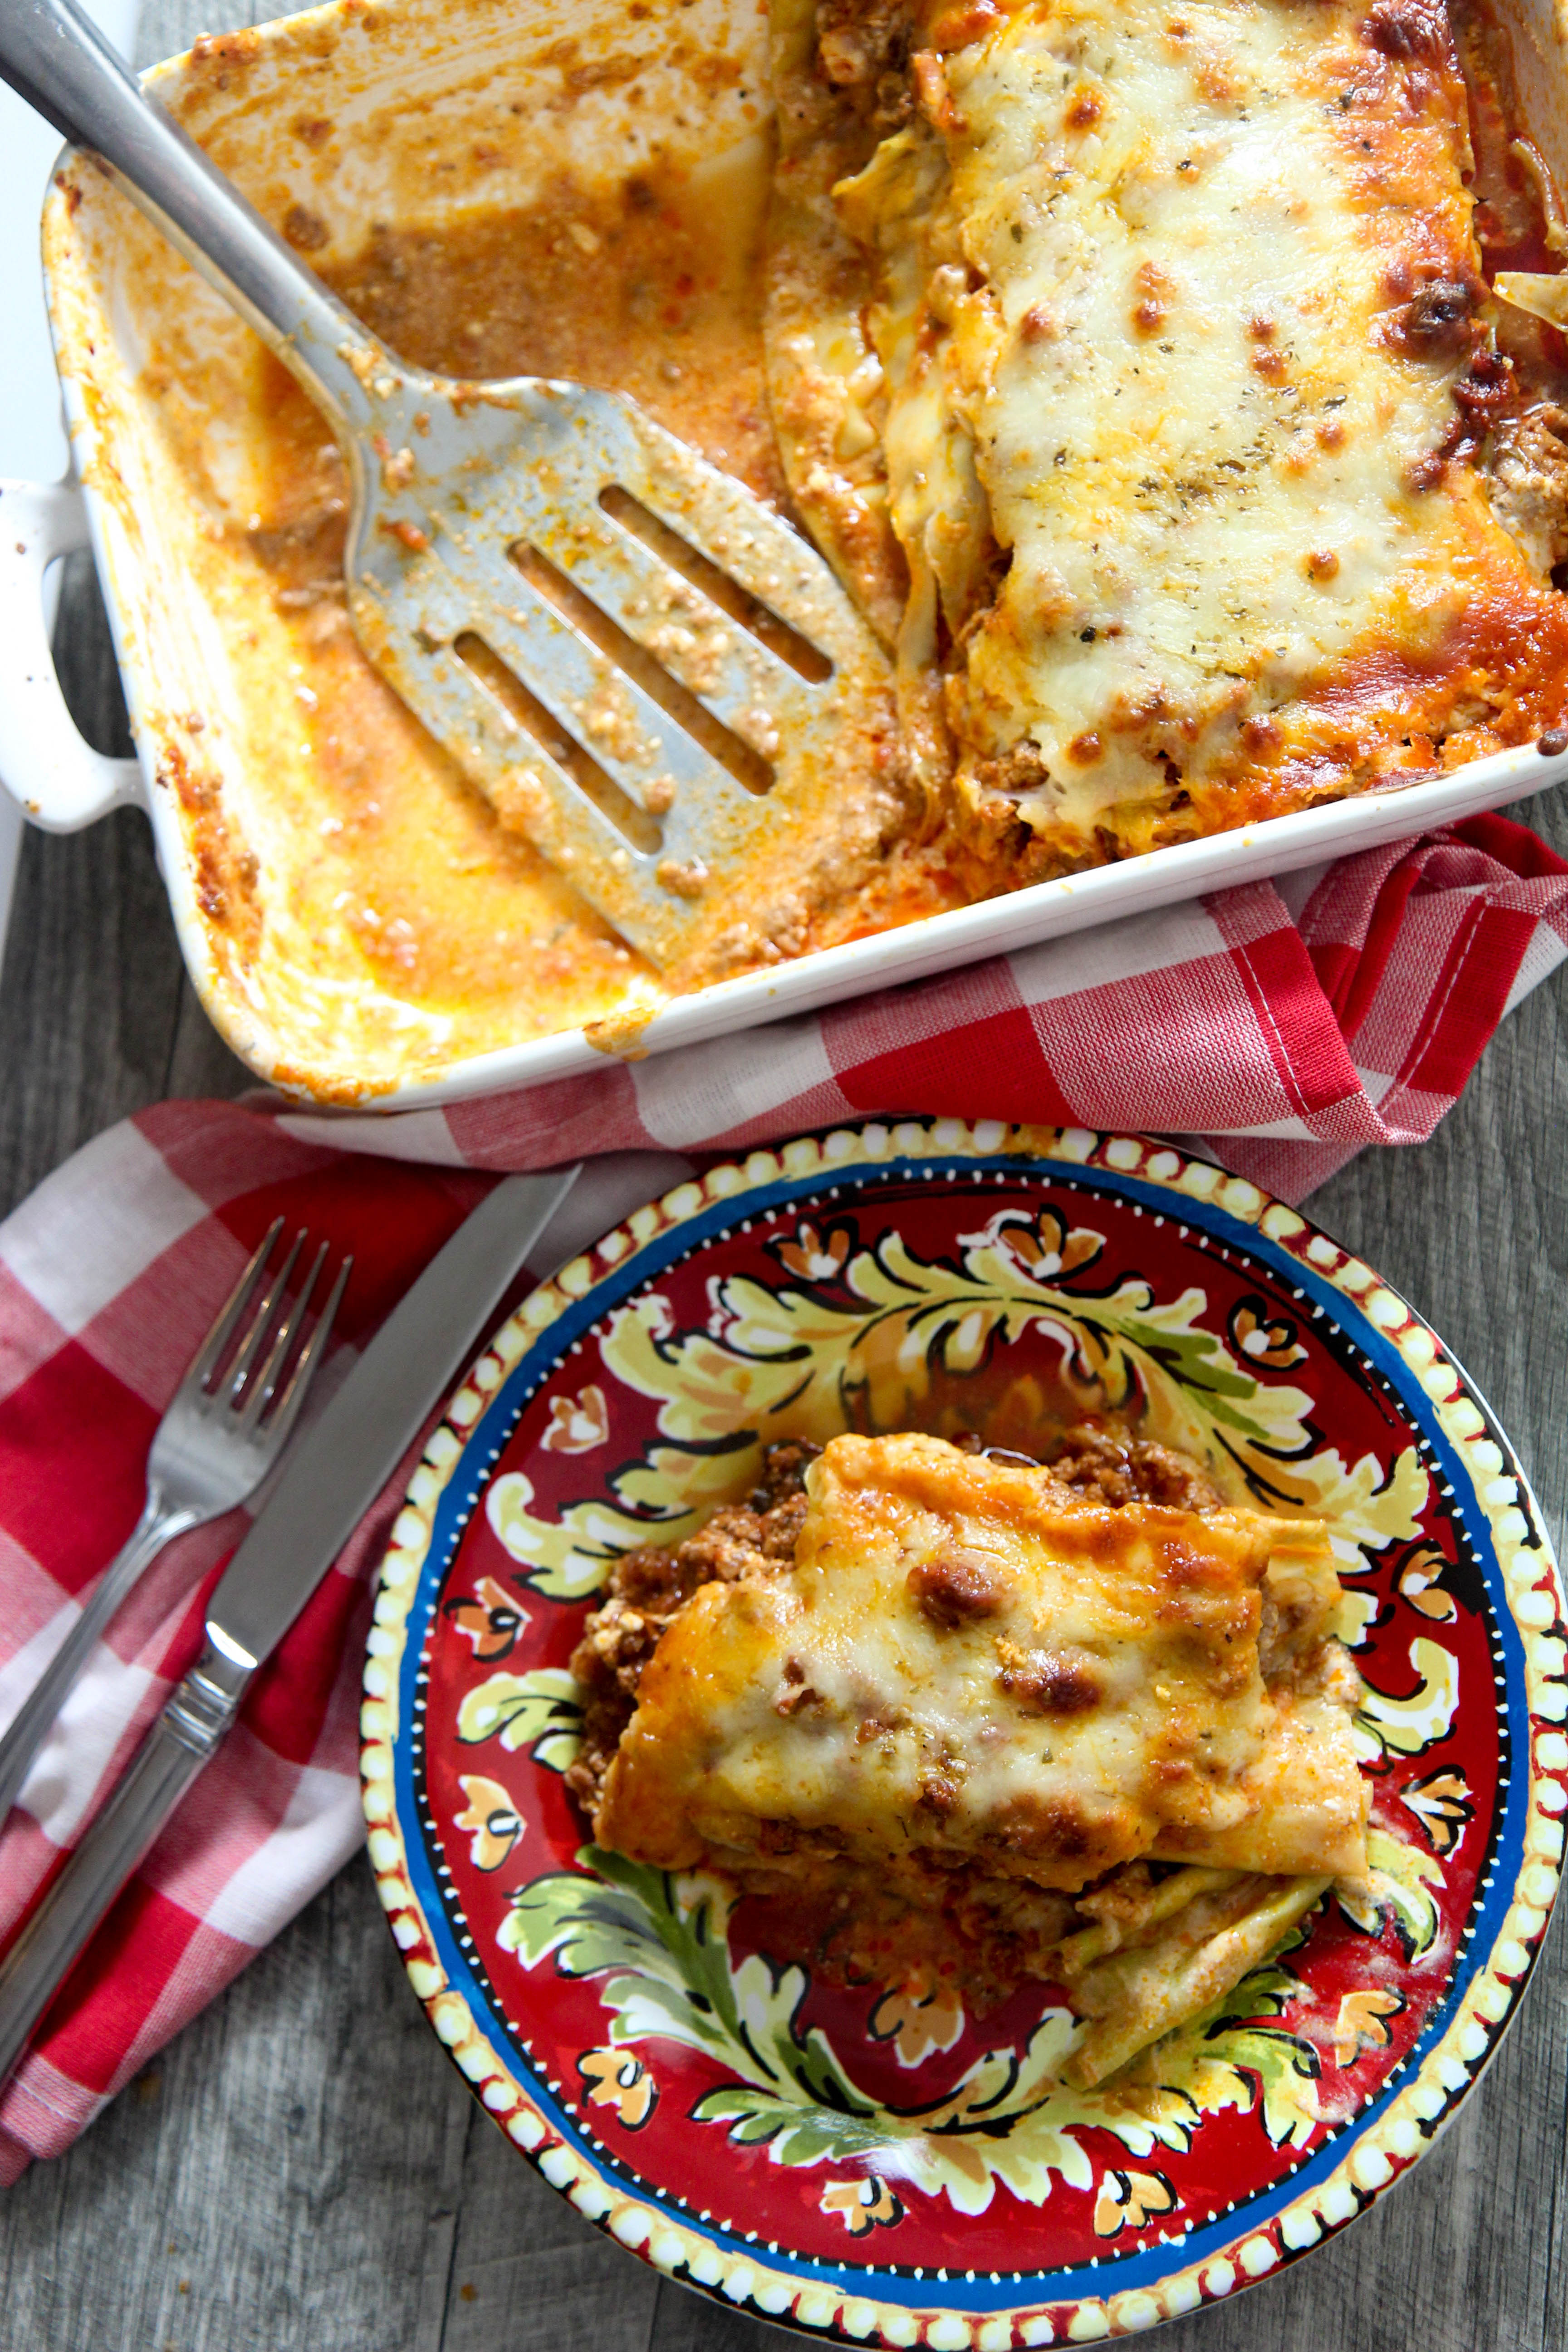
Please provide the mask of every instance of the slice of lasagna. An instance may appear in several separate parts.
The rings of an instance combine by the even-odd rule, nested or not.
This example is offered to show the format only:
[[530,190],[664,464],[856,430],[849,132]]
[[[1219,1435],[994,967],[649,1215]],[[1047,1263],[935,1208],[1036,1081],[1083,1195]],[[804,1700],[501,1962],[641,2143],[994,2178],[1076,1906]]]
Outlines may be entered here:
[[[1568,548],[1568,473],[1560,352],[1493,299],[1478,239],[1468,89],[1443,0],[773,0],[781,139],[770,258],[769,386],[790,488],[806,522],[896,654],[905,734],[934,808],[1001,887],[1459,764],[1557,726],[1568,703],[1568,614],[1549,572]],[[1555,218],[1549,173],[1503,139],[1511,210]],[[1500,219],[1496,77],[1477,84],[1492,226]],[[1505,272],[1498,291],[1565,324],[1559,280]]]
[[718,1870],[745,1890],[787,1897],[798,1943],[851,1973],[895,1979],[924,1965],[989,1999],[1030,1975],[1068,1984],[1090,2026],[1072,2062],[1081,2080],[1097,2080],[1147,2040],[1226,1990],[1340,1875],[1364,1873],[1366,1793],[1350,1739],[1358,1679],[1331,1633],[1341,1592],[1323,1527],[1223,1507],[1194,1466],[1163,1451],[1084,1429],[1051,1465],[982,1454],[929,1436],[838,1437],[807,1467],[797,1447],[774,1457],[769,1489],[676,1551],[631,1554],[573,1662],[587,1693],[587,1740],[572,1779],[601,1843],[659,1868]]

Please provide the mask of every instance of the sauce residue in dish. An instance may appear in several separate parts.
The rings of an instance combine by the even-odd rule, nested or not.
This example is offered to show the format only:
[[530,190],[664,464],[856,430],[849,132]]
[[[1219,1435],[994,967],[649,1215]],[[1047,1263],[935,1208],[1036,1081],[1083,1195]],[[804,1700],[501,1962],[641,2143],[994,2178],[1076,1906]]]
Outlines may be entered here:
[[[155,395],[164,450],[205,519],[194,565],[220,625],[243,713],[247,859],[233,856],[234,810],[201,782],[199,740],[176,779],[199,863],[226,871],[230,960],[308,1041],[297,1068],[273,1066],[275,1077],[346,1097],[579,1024],[626,1051],[668,990],[521,835],[508,830],[359,652],[345,610],[342,564],[349,492],[343,461],[313,404],[276,359],[212,310],[203,291],[182,309],[165,253],[132,224],[127,267],[149,355],[141,387]],[[758,136],[705,165],[640,170],[607,185],[559,175],[531,205],[461,215],[437,229],[376,225],[347,261],[310,256],[347,304],[405,359],[468,379],[542,373],[628,392],[665,425],[766,498],[786,500],[763,385],[760,253],[769,157]],[[791,954],[908,920],[962,897],[935,857],[913,846],[833,875],[808,930],[785,940]],[[784,840],[772,856],[782,893],[800,847]],[[246,872],[258,876],[265,922],[241,903]],[[770,873],[761,871],[751,893],[766,918]]]

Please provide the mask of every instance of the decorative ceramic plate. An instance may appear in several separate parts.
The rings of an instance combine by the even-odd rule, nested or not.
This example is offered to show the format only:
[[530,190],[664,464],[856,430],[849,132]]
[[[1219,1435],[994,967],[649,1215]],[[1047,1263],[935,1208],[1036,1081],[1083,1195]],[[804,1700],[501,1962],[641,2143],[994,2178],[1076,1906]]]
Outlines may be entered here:
[[[946,1121],[843,1129],[717,1168],[638,1213],[529,1298],[474,1367],[415,1477],[385,1563],[365,1679],[363,1767],[371,1852],[393,1930],[437,2032],[500,2125],[584,2214],[663,2271],[778,2323],[893,2347],[993,2347],[1090,2340],[1153,2325],[1268,2275],[1340,2229],[1417,2159],[1480,2073],[1521,1997],[1556,1890],[1568,1764],[1562,1590],[1528,1486],[1486,1407],[1430,1330],[1364,1265],[1255,1187],[1151,1140]],[[1228,1497],[1330,1519],[1346,1593],[1342,1623],[1367,1686],[1357,1733],[1373,1789],[1372,1880],[1326,1900],[1294,1943],[1116,2083],[1082,2094],[1053,2079],[1068,2020],[1051,1989],[1032,1984],[979,2020],[948,1991],[825,1985],[710,1880],[670,1878],[593,1850],[563,1783],[579,1717],[567,1661],[611,1559],[639,1540],[679,1540],[718,1504],[749,1493],[764,1441],[859,1428],[976,1429],[1001,1444],[1089,1409],[1123,1412],[1206,1461]]]

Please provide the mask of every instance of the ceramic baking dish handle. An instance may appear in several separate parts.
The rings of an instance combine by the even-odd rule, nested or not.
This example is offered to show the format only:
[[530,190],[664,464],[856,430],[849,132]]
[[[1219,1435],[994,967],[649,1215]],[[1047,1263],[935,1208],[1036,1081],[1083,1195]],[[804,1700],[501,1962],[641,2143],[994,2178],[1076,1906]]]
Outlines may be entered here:
[[79,486],[0,481],[0,781],[33,821],[48,831],[71,831],[89,824],[118,805],[145,800],[138,761],[102,755],[87,744],[68,713],[55,669],[46,623],[43,578],[50,562],[89,545],[85,503]]

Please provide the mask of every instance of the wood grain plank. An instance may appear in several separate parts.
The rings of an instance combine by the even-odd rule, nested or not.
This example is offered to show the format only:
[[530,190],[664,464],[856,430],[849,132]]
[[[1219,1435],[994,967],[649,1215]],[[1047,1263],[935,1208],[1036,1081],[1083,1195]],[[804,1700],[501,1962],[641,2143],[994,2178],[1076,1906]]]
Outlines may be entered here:
[[[241,2346],[295,2352],[778,2352],[782,2335],[655,2277],[584,2223],[500,2137],[443,2056],[405,1983],[362,1862],[344,1873],[57,2165],[37,2167],[0,2204],[1,2345],[62,2352],[226,2352]],[[1163,2333],[1172,2352],[1559,2352],[1567,2340],[1568,1958],[1560,1924],[1520,2022],[1454,2129],[1406,2185],[1330,2247],[1236,2302]],[[1510,1428],[1559,1538],[1568,1493],[1568,1382],[1562,1307],[1568,1270],[1568,1156],[1562,1148],[1568,1021],[1568,971],[1513,1015],[1451,1119],[1419,1150],[1366,1155],[1319,1195],[1312,1213],[1380,1267],[1444,1332]],[[129,813],[72,840],[30,835],[0,1000],[0,1201],[15,1199],[69,1150],[123,1112],[171,1090],[232,1092],[247,1079],[206,1026],[184,981],[143,822]],[[100,625],[71,588],[61,647],[82,698],[105,691]],[[1567,852],[1568,812],[1560,794],[1526,811]],[[86,716],[101,740],[113,714],[106,699]]]
[[[560,2336],[616,2352],[732,2352],[778,2333],[653,2279],[547,2190],[487,2124],[441,2056],[405,1983],[360,1864],[353,1866],[164,2057],[155,2092],[127,2094],[59,2166],[37,2168],[0,2206],[8,2340],[70,2351],[122,2345],[337,2347],[553,2347]],[[1415,2179],[1333,2245],[1226,2309],[1168,2330],[1163,2341],[1218,2352],[1298,2352],[1310,2344],[1391,2352],[1553,2351],[1564,2342],[1562,2271],[1563,2086],[1568,2077],[1568,1982],[1560,1938],[1486,2086]],[[1322,1221],[1372,1257],[1447,1333],[1516,1434],[1553,1523],[1560,1526],[1565,1477],[1561,1302],[1568,1248],[1568,1168],[1552,1142],[1561,1119],[1567,990],[1552,986],[1527,1003],[1493,1049],[1465,1101],[1428,1147],[1362,1160],[1313,1203]],[[89,1086],[75,1100],[78,1120],[103,1096]]]
[[710,2297],[698,2294],[671,2281],[660,2284],[657,2315],[649,2352],[785,2352],[786,2346],[799,2347],[802,2339],[795,2331],[778,2328],[742,2315]]
[[[122,2345],[354,2347],[552,2347],[563,2331],[605,2352],[764,2352],[779,2333],[663,2284],[589,2229],[500,2141],[443,2059],[406,1988],[364,1876],[356,1864],[166,2055],[156,2095],[126,2095],[59,2166],[37,2168],[0,2206],[7,2340],[73,2352]],[[1556,2352],[1565,2340],[1562,2279],[1563,2085],[1568,2077],[1568,1978],[1559,1933],[1519,2024],[1478,2096],[1412,2181],[1331,2246],[1226,2308],[1167,2330],[1161,2340],[1209,2352]],[[1491,1051],[1465,1101],[1429,1146],[1363,1159],[1312,1204],[1325,1223],[1373,1259],[1446,1331],[1516,1436],[1555,1528],[1567,1487],[1561,1307],[1568,1238],[1568,1168],[1552,1144],[1562,1118],[1567,988],[1552,985],[1527,1003]]]
[[408,1990],[363,1862],[351,1866],[56,2164],[35,2167],[0,2203],[0,2274],[6,2280],[0,2342],[56,2352],[231,2352],[243,2346],[279,2352],[421,2352],[439,2345],[467,2139],[479,2116]]
[[[231,1095],[253,1081],[210,1029],[184,972],[146,820],[138,811],[123,810],[82,833],[54,836],[28,827],[24,838],[13,913],[0,979],[0,1215],[79,1144],[119,1118],[173,1092],[176,1075],[186,1090]],[[122,754],[130,741],[106,619],[90,562],[72,558],[66,566],[56,638],[57,667],[73,717],[97,748]]]
[[50,837],[29,828],[23,841],[14,912],[0,976],[0,1215],[82,1141],[129,1114],[169,1095],[176,1071],[186,1091],[230,1095],[255,1082],[215,1035],[195,1001],[181,961],[145,817],[122,809],[84,834]]
[[647,2352],[660,2282],[651,2270],[592,2228],[526,2164],[492,2123],[476,2110],[476,2129],[469,2142],[442,2352]]

